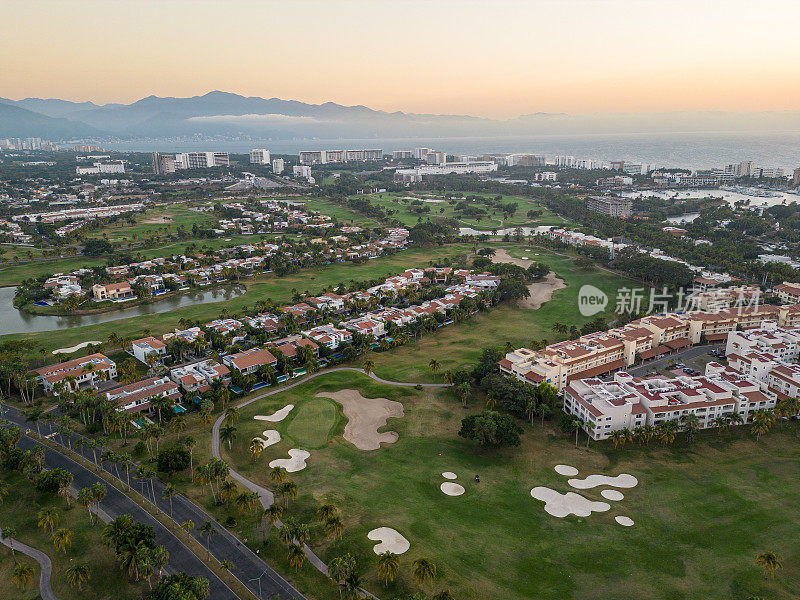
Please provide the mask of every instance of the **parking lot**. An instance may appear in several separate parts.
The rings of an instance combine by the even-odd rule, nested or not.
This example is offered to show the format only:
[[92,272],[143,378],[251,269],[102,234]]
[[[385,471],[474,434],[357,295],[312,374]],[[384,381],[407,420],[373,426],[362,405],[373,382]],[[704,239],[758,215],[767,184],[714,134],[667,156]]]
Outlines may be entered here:
[[724,345],[714,344],[691,347],[680,352],[651,361],[639,366],[628,368],[628,372],[638,377],[649,376],[658,374],[669,377],[680,375],[704,374],[707,363],[714,362],[726,363],[724,356]]

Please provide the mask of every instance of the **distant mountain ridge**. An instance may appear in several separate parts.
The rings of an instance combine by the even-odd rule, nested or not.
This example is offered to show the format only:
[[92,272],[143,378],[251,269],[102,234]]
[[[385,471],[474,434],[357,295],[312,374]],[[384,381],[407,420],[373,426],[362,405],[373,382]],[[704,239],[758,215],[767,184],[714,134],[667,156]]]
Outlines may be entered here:
[[[599,114],[533,113],[505,120],[459,115],[425,114],[379,111],[362,105],[346,106],[330,102],[315,104],[276,98],[247,97],[229,92],[213,91],[203,95],[184,98],[148,96],[130,104],[96,104],[92,102],[72,102],[59,99],[26,98],[18,101],[0,98],[0,137],[19,137],[33,135],[53,138],[76,137],[165,138],[179,136],[247,135],[272,139],[313,138],[467,137],[583,133],[619,133],[786,130],[800,129],[800,111],[768,111],[757,113],[743,113],[719,111]],[[26,112],[11,112],[10,107]]]

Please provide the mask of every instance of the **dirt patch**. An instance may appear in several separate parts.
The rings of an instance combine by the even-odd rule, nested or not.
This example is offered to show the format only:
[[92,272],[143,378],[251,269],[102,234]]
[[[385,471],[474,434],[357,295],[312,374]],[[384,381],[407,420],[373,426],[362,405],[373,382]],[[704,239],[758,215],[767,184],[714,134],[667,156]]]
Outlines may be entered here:
[[156,217],[152,217],[142,220],[142,224],[167,224],[172,223],[173,219],[168,216],[160,216]]
[[328,398],[342,405],[343,413],[348,420],[343,436],[346,440],[361,450],[376,450],[380,448],[381,443],[391,444],[397,441],[399,435],[393,431],[379,433],[377,430],[385,426],[389,418],[398,418],[404,416],[403,407],[401,403],[383,398],[365,398],[358,390],[350,389],[345,389],[335,392],[320,392],[315,396]]
[[[551,270],[543,281],[535,282],[527,286],[530,293],[529,297],[518,302],[519,307],[525,309],[538,309],[546,302],[552,299],[553,294],[558,290],[566,288],[566,283],[555,275]],[[512,264],[526,268],[535,261],[527,259],[521,259],[512,257],[505,249],[499,249],[492,258],[493,262],[500,263],[507,263]]]

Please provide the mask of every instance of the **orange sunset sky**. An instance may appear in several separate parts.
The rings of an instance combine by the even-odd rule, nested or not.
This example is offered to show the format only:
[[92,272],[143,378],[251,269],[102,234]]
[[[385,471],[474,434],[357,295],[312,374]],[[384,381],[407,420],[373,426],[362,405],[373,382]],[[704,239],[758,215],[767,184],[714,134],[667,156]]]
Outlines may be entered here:
[[3,0],[0,4],[0,96],[17,99],[29,96],[128,103],[148,95],[191,96],[217,89],[253,96],[365,105],[379,109],[505,117],[540,111],[568,113],[682,110],[800,110],[800,2],[767,0],[756,3],[737,0],[617,0],[373,1],[137,0]]

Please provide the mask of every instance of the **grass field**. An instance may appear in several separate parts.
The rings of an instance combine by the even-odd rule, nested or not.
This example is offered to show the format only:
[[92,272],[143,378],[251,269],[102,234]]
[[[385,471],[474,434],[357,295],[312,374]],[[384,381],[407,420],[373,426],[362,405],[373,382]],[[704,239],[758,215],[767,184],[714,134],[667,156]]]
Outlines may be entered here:
[[[486,206],[488,214],[485,218],[464,217],[455,211],[454,205],[445,200],[444,196],[431,193],[419,194],[417,198],[424,202],[422,206],[430,208],[430,212],[419,215],[415,213],[411,204],[413,196],[409,193],[398,193],[387,192],[365,195],[370,201],[388,211],[397,211],[390,215],[407,225],[412,226],[419,222],[421,216],[423,220],[439,216],[456,219],[465,225],[487,230],[504,227],[550,225],[564,225],[569,222],[553,213],[535,200],[518,196],[503,195],[503,203],[517,202],[519,206],[516,213],[510,219],[505,219],[500,211]],[[542,210],[542,215],[533,219],[527,217],[528,210]],[[474,194],[470,192],[466,194],[484,197],[495,197],[489,194]]]
[[[551,329],[556,321],[579,326],[591,319],[580,315],[578,308],[578,294],[582,285],[591,284],[603,290],[613,299],[618,288],[631,283],[621,277],[598,269],[582,270],[575,266],[573,257],[554,254],[545,250],[510,244],[501,244],[512,256],[521,257],[525,252],[532,259],[546,265],[568,284],[566,288],[556,291],[552,299],[537,310],[520,309],[505,303],[485,313],[480,313],[468,321],[446,327],[437,332],[405,345],[373,356],[376,373],[384,378],[397,381],[441,381],[441,376],[434,376],[427,367],[431,358],[436,358],[442,365],[442,370],[455,369],[475,362],[483,346],[510,343],[515,347],[528,346],[532,339],[555,341],[564,337]],[[605,313],[599,315],[613,320],[613,301]]]
[[155,207],[142,214],[132,215],[134,223],[130,223],[127,215],[122,216],[117,222],[105,225],[99,229],[87,231],[87,237],[92,238],[106,237],[110,242],[131,242],[152,237],[164,237],[182,226],[190,232],[194,224],[201,226],[214,222],[213,216],[208,214],[190,210],[186,204],[180,203],[174,203],[169,205]]
[[[701,599],[793,598],[800,582],[800,524],[794,517],[795,498],[800,490],[800,447],[796,444],[797,424],[784,424],[757,442],[743,430],[723,435],[705,431],[692,446],[611,449],[609,445],[575,447],[572,438],[553,434],[550,425],[526,425],[520,449],[481,452],[456,435],[461,418],[479,406],[465,411],[448,391],[419,391],[382,385],[354,373],[334,373],[246,407],[239,422],[239,438],[226,457],[249,477],[269,487],[267,463],[293,447],[305,447],[294,440],[284,440],[266,450],[255,464],[246,453],[249,440],[265,426],[251,418],[294,402],[299,411],[317,391],[356,388],[367,397],[384,397],[404,403],[405,417],[388,421],[387,429],[399,432],[399,441],[374,452],[360,452],[341,438],[342,422],[337,422],[324,448],[306,446],[311,453],[307,469],[291,475],[301,492],[290,513],[313,526],[312,546],[326,561],[345,551],[353,552],[367,576],[367,588],[385,598],[417,590],[409,571],[413,560],[424,555],[437,564],[439,575],[429,592],[448,587],[460,599],[494,598]],[[633,473],[641,482],[607,513],[596,513],[587,518],[553,518],[544,512],[542,503],[529,497],[532,486],[545,485],[563,493],[571,488],[552,469],[558,463],[574,465],[582,475]],[[411,542],[411,550],[402,556],[400,579],[386,590],[377,580],[374,555],[365,533],[378,526],[394,527]],[[343,540],[332,545],[323,541],[313,512],[320,503],[329,501],[338,505],[347,527]],[[754,561],[755,554],[768,550],[782,555],[784,568],[774,579],[764,579]],[[454,471],[467,492],[462,497],[445,497],[438,488],[444,471]],[[616,515],[630,516],[636,525],[627,529],[613,522]],[[597,489],[581,492],[591,500],[602,500]],[[473,475],[480,474],[482,483],[475,484]],[[291,430],[291,421],[277,429]]]
[[302,200],[307,210],[315,211],[339,220],[343,224],[365,227],[374,227],[379,224],[374,220],[359,214],[344,206],[324,199],[310,198]]
[[[31,483],[18,473],[3,472],[3,477],[13,492],[0,504],[0,522],[5,526],[14,526],[17,530],[17,539],[46,553],[53,563],[52,584],[53,591],[60,600],[98,599],[119,600],[141,598],[147,587],[145,582],[133,583],[119,568],[113,554],[101,539],[102,523],[92,526],[85,510],[73,501],[71,509],[67,509],[63,499],[36,492]],[[34,583],[22,592],[10,582],[10,574],[13,569],[10,550],[0,547],[0,598],[27,600],[38,598],[39,565],[31,559],[25,559],[35,570]],[[37,526],[39,509],[53,507],[60,515],[59,528],[67,528],[73,532],[71,548],[65,553],[55,551],[49,534]],[[78,561],[91,564],[91,579],[82,591],[72,588],[66,580],[65,571]]]

